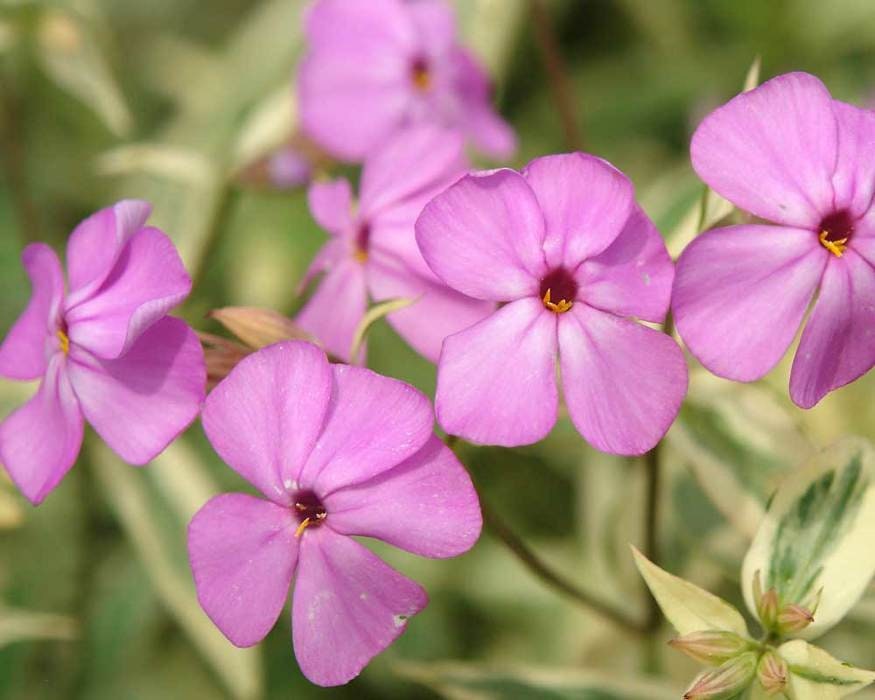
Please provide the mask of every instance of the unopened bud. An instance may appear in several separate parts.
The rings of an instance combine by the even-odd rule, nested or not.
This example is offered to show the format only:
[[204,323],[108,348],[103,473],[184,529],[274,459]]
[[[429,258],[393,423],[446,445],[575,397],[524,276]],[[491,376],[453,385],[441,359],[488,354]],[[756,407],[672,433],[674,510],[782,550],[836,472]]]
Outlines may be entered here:
[[214,310],[208,315],[217,321],[249,347],[257,349],[285,340],[312,340],[311,336],[294,324],[292,320],[271,309],[256,307],[227,307]]
[[669,646],[704,664],[716,666],[747,651],[751,650],[752,646],[750,641],[734,633],[726,631],[709,630],[690,633],[679,638],[669,641]]
[[753,595],[756,611],[763,628],[770,631],[774,629],[777,622],[779,603],[778,595],[774,586],[764,593],[762,589],[760,573],[759,570],[754,574],[753,585]]
[[750,686],[755,676],[757,665],[757,653],[750,651],[737,656],[718,667],[700,674],[686,692],[683,700],[728,700],[737,696]]
[[757,678],[765,693],[769,696],[775,695],[784,691],[788,682],[788,667],[783,658],[773,651],[768,651],[760,659],[757,669]]
[[198,335],[204,349],[204,354],[207,373],[207,388],[211,389],[227,376],[236,365],[245,357],[252,352],[252,350],[234,341],[210,334],[199,332]]
[[798,632],[809,626],[815,620],[813,612],[804,607],[794,604],[790,604],[782,607],[777,615],[776,622],[776,630],[780,635],[784,636]]

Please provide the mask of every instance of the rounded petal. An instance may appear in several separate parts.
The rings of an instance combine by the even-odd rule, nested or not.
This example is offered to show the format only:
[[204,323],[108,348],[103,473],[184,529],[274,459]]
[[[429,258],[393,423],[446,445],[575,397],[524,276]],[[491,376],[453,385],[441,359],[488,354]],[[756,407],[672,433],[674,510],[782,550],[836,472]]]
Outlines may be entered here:
[[210,500],[196,513],[188,527],[188,552],[199,603],[211,620],[233,644],[239,647],[250,647],[262,640],[275,624],[288,597],[298,555],[297,521],[291,509],[244,494],[223,494]]
[[293,594],[292,627],[295,654],[303,674],[312,682],[322,686],[341,685],[356,677],[370,660],[389,646],[404,630],[408,619],[422,610],[428,602],[427,595],[420,586],[393,569],[367,549],[349,537],[337,534],[326,526],[306,530],[301,539],[298,573]]
[[367,294],[364,270],[360,263],[349,257],[338,261],[333,268],[329,270],[307,303],[299,312],[295,320],[296,324],[316,338],[329,353],[345,361],[350,361],[350,351],[355,332],[365,313],[367,305]]
[[708,369],[719,376],[739,381],[752,381],[761,378],[776,365],[792,341],[813,295],[830,255],[817,241],[816,234],[811,231],[771,226],[751,225],[729,227],[709,231],[695,239],[683,252],[677,264],[672,305],[678,331],[693,355]]
[[123,249],[130,239],[143,228],[151,212],[151,204],[140,200],[123,200],[110,207],[100,210],[83,221],[75,228],[68,240],[66,257],[71,303],[77,303],[87,298],[99,287],[110,273]]
[[398,132],[367,159],[363,168],[361,181],[360,216],[368,221],[404,199],[422,200],[418,211],[412,212],[409,217],[410,228],[428,200],[421,197],[437,193],[452,183],[467,170],[468,165],[462,137],[454,131],[435,126],[423,124],[406,128]]
[[308,42],[315,49],[332,49],[338,46],[357,47],[361,45],[389,47],[396,50],[411,49],[416,43],[416,34],[404,0],[369,0],[365,2],[350,2],[346,0],[316,0],[308,9],[305,19],[305,31]]
[[636,206],[620,234],[603,253],[583,263],[577,270],[576,277],[579,287],[579,298],[589,305],[622,316],[632,316],[652,322],[662,322],[669,307],[674,276],[674,266],[661,236],[653,224],[640,208]]
[[340,534],[373,537],[421,556],[440,558],[456,556],[470,549],[478,539],[483,524],[477,494],[467,472],[452,452],[434,435],[420,451],[393,469],[358,485],[338,490],[325,499],[331,528]]
[[133,235],[118,256],[111,271],[91,296],[79,303],[68,300],[65,318],[68,324],[70,341],[103,358],[116,359],[128,351],[144,331],[164,316],[188,296],[192,282],[171,240],[157,228],[143,228]]
[[422,271],[414,270],[396,256],[378,255],[375,251],[368,265],[368,285],[373,299],[377,302],[394,298],[404,298],[417,299],[413,305],[390,314],[386,320],[415,350],[432,362],[437,362],[445,338],[475,324],[493,312],[495,307],[493,303],[467,297],[443,284],[428,270]]
[[833,101],[833,108],[838,126],[838,157],[832,182],[835,193],[834,210],[847,210],[854,220],[871,210],[875,193],[875,111],[860,108],[838,101]]
[[38,392],[25,404],[7,417],[0,425],[0,461],[17,487],[34,505],[38,505],[57,485],[74,464],[81,446],[84,425],[81,411],[64,369],[65,359],[61,353],[57,353],[50,362]]
[[207,397],[202,414],[202,422],[209,441],[222,459],[270,499],[281,504],[290,504],[289,488],[294,488],[300,470],[307,460],[325,421],[332,389],[332,373],[324,353],[311,344],[299,341],[290,341],[272,345],[246,357]]
[[815,227],[833,208],[833,188],[831,183],[837,155],[837,127],[830,94],[819,79],[804,73],[789,73],[769,80],[753,90],[739,95],[706,117],[694,134],[691,145],[692,164],[699,176],[715,191],[739,207],[767,220],[791,226]]
[[590,444],[605,452],[624,455],[639,455],[654,447],[665,434],[677,415],[687,389],[687,368],[682,351],[671,337],[636,323],[581,304],[577,304],[559,321],[559,346],[563,391],[571,419],[577,429]]
[[473,327],[446,338],[439,362],[435,405],[438,421],[447,433],[478,443],[512,447],[534,443],[546,437],[557,419],[558,395],[555,376],[556,338],[556,315],[546,310],[540,300],[529,298],[510,303]]
[[442,57],[454,48],[456,41],[456,17],[452,7],[443,0],[417,0],[417,2],[409,3],[406,9],[417,32],[419,45],[423,48],[425,54],[432,57]]
[[537,197],[546,225],[546,237],[543,247],[550,267],[562,266],[574,270],[582,261],[603,252],[616,238],[625,226],[634,207],[634,189],[628,178],[604,160],[582,153],[547,156],[535,159],[524,169],[523,175]]
[[434,421],[430,402],[421,392],[406,383],[377,374],[364,368],[333,364],[334,385],[324,427],[298,479],[302,489],[311,489],[324,498],[334,490],[364,481],[397,465],[417,452],[432,434]]
[[64,278],[57,255],[48,245],[36,243],[26,247],[22,254],[22,263],[31,281],[32,293],[27,307],[14,324],[0,346],[0,376],[20,380],[32,380],[44,375],[48,365],[47,354],[56,331],[59,327],[59,311],[64,297]]
[[416,223],[416,238],[424,258],[433,271],[451,287],[468,296],[487,300],[506,301],[538,293],[540,278],[547,272],[542,246],[545,234],[544,220],[534,193],[521,175],[509,169],[467,175],[434,199],[426,206]]
[[352,193],[349,181],[344,178],[339,178],[329,182],[317,181],[312,183],[308,189],[307,195],[310,212],[316,222],[326,231],[335,235],[342,235],[352,224]]
[[149,462],[186,429],[198,415],[204,396],[206,373],[203,350],[196,334],[180,319],[165,317],[143,333],[127,353],[118,359],[110,360],[95,357],[75,346],[71,346],[68,368],[69,377],[87,420],[107,444],[123,459],[132,464],[141,465]]
[[875,364],[875,269],[851,249],[845,251],[841,258],[831,256],[821,283],[820,292],[812,313],[802,335],[792,367],[790,381],[790,394],[794,402],[802,408],[810,408],[820,401],[828,392],[852,382],[870,370]]

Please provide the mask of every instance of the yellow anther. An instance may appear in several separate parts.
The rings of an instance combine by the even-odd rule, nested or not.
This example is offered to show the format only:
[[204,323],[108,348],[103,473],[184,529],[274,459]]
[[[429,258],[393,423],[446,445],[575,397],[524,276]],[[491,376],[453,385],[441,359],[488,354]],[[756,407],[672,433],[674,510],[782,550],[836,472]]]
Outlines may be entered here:
[[563,299],[555,303],[551,301],[551,289],[548,288],[543,298],[543,302],[546,308],[556,313],[563,313],[568,311],[573,306],[573,302]]
[[822,231],[819,235],[819,241],[826,249],[838,257],[842,257],[843,253],[847,248],[846,244],[848,240],[848,237],[833,241],[828,240],[829,231]]
[[422,92],[428,91],[431,86],[431,76],[427,67],[423,65],[417,65],[413,67],[412,76],[412,80],[415,87]]
[[57,335],[59,342],[60,347],[62,351],[65,355],[69,353],[70,342],[68,337],[64,331],[59,329],[57,331]]
[[353,257],[358,263],[363,264],[367,261],[368,255],[366,251],[358,247],[353,253]]
[[[299,538],[308,527],[320,524],[326,517],[327,513],[323,511],[319,511],[314,517],[307,517],[300,523],[295,532],[295,537]],[[297,503],[295,505],[296,509],[303,512],[309,510],[308,506]]]

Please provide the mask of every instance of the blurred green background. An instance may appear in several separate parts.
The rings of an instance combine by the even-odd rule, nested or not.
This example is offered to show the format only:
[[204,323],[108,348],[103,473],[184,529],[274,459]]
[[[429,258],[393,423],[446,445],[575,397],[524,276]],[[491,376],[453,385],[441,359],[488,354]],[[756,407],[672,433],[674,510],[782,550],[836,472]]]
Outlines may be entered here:
[[[76,467],[39,510],[29,507],[6,481],[0,481],[0,697],[9,698],[506,698],[678,698],[696,665],[665,650],[668,628],[641,640],[544,586],[487,530],[474,551],[454,561],[428,561],[379,547],[390,562],[426,586],[432,601],[402,638],[347,687],[323,691],[304,681],[293,658],[287,614],[258,649],[236,650],[215,630],[196,605],[184,550],[184,527],[191,514],[217,490],[244,489],[243,482],[211,453],[197,424],[146,471],[128,468],[90,438]],[[27,242],[44,239],[61,249],[70,230],[84,216],[124,196],[146,198],[156,205],[152,221],[175,239],[197,284],[181,313],[199,330],[221,332],[204,314],[219,306],[253,304],[294,312],[296,284],[324,237],[309,217],[303,191],[281,192],[251,182],[251,167],[284,143],[294,130],[293,73],[301,48],[301,0],[0,0],[0,334],[8,329],[30,296],[18,255]],[[739,90],[756,55],[761,57],[763,79],[793,69],[819,74],[838,99],[864,104],[875,97],[875,8],[869,0],[559,0],[545,3],[568,72],[576,123],[587,149],[608,159],[632,176],[640,199],[676,253],[694,228],[703,188],[690,169],[686,145],[698,119]],[[759,385],[735,385],[709,377],[692,363],[691,391],[681,417],[666,440],[666,475],[660,497],[660,540],[663,566],[739,603],[739,564],[767,497],[779,478],[817,447],[849,432],[875,438],[874,378],[864,378],[805,413],[789,406],[786,362]],[[643,474],[640,462],[597,455],[563,419],[545,443],[519,450],[460,448],[485,500],[549,563],[593,595],[643,618],[647,600],[631,567],[627,542],[642,542]],[[568,150],[526,0],[457,0],[461,31],[495,76],[500,109],[517,129],[521,144],[515,166],[541,154]],[[380,323],[371,331],[370,367],[433,391],[434,370]],[[822,645],[835,655],[867,668],[875,666],[875,595],[870,594]],[[34,388],[0,381],[0,416],[19,403]]]

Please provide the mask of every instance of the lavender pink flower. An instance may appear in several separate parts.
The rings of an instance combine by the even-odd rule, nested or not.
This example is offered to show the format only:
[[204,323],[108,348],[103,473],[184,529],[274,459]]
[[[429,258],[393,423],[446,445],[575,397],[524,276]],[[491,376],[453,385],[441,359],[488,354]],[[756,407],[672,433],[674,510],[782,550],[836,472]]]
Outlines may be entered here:
[[471,297],[505,304],[488,318],[445,339],[439,362],[436,401],[437,420],[447,432],[476,442],[512,446],[533,443],[545,437],[557,420],[558,396],[555,359],[558,353],[564,397],[573,424],[591,444],[607,453],[640,454],[654,446],[675,419],[687,386],[687,371],[681,350],[671,338],[632,319],[662,322],[669,303],[674,268],[657,230],[634,201],[633,188],[627,177],[601,159],[579,153],[536,158],[520,173],[504,169],[467,176],[430,202],[416,223],[417,240],[427,264],[451,287]]
[[360,199],[354,204],[350,184],[346,179],[314,183],[309,190],[310,211],[315,219],[332,237],[316,256],[305,278],[305,283],[318,273],[326,273],[314,294],[295,319],[299,326],[316,337],[332,355],[349,361],[351,346],[355,330],[365,313],[369,297],[375,301],[401,297],[417,300],[412,306],[388,315],[387,320],[416,351],[436,362],[443,338],[480,320],[491,311],[494,305],[464,296],[441,283],[424,262],[415,241],[414,222],[426,203],[468,170],[462,142],[458,134],[438,127],[424,125],[405,129],[365,162],[361,178]]
[[817,292],[817,296],[794,358],[790,380],[790,396],[799,407],[811,408],[830,391],[857,379],[875,363],[875,113],[834,100],[818,78],[804,73],[790,73],[770,80],[753,91],[739,95],[707,117],[694,135],[690,152],[695,170],[710,187],[739,207],[768,222],[726,227],[706,232],[691,243],[679,259],[673,301],[678,330],[692,353],[714,374],[738,381],[754,381],[769,372],[786,352]]
[[490,81],[474,56],[457,42],[455,16],[445,0],[318,0],[311,5],[304,21],[309,50],[301,63],[297,82],[301,121],[304,131],[324,148],[343,160],[361,161],[400,128],[413,123],[429,122],[459,130],[482,152],[501,159],[511,156],[516,147],[513,131],[492,109]]
[[160,230],[145,226],[151,207],[145,202],[127,200],[100,211],[79,224],[70,237],[67,248],[67,285],[56,253],[43,243],[32,244],[24,250],[22,258],[33,287],[31,300],[0,346],[0,376],[18,380],[43,380],[35,396],[0,423],[0,460],[19,489],[33,504],[39,504],[71,468],[79,452],[86,420],[120,457],[131,464],[143,464],[156,457],[197,415],[204,392],[205,376],[203,353],[196,335],[182,321],[166,315],[188,295],[192,284],[171,241]]
[[424,608],[428,599],[421,587],[392,568],[352,537],[372,537],[419,555],[436,558],[451,557],[468,550],[478,538],[482,524],[477,495],[463,466],[434,434],[430,401],[411,386],[358,367],[329,364],[324,353],[305,341],[287,341],[264,349],[244,359],[207,398],[202,417],[206,434],[219,456],[266,497],[227,493],[213,498],[195,515],[189,527],[189,554],[199,601],[213,622],[236,646],[256,645],[276,623],[294,582],[291,619],[294,650],[303,674],[315,683],[328,686],[347,682],[403,632],[409,618]]

